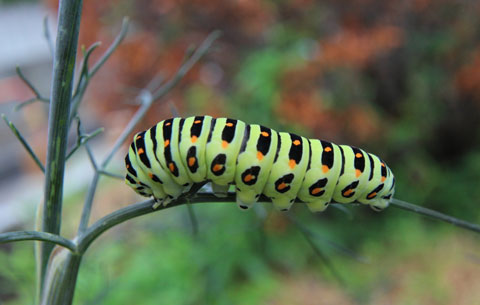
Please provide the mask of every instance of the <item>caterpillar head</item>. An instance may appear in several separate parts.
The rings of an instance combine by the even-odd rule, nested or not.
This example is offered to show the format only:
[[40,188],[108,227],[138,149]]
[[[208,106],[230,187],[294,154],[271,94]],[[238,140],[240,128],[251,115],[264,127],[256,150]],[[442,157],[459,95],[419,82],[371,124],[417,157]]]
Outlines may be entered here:
[[133,178],[128,174],[126,176],[125,183],[129,186],[138,194],[145,197],[149,197],[153,195],[153,193],[149,186],[148,186]]
[[133,146],[131,146],[128,154],[126,155],[125,160],[125,164],[127,171],[126,177],[125,179],[125,183],[129,186],[138,194],[142,196],[149,197],[153,195],[153,193],[150,187],[140,181],[137,176],[137,171],[135,168],[136,160],[132,164],[130,155],[131,156],[133,152],[132,147]]

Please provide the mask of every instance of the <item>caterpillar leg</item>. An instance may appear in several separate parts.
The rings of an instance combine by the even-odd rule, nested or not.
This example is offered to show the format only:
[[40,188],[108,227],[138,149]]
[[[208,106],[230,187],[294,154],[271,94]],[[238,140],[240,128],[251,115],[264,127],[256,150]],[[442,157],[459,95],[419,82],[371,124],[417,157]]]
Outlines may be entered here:
[[227,185],[220,185],[213,182],[211,184],[214,195],[221,198],[227,197],[229,187],[231,186]]
[[306,204],[308,208],[311,212],[322,212],[328,207],[329,203],[328,201],[322,200],[318,200],[320,201],[311,202],[307,202]]
[[280,196],[273,198],[274,197],[271,198],[274,208],[279,211],[288,211],[291,207],[295,200],[296,199],[292,199],[285,196]]
[[236,191],[236,201],[238,206],[243,210],[247,210],[253,206],[253,204],[257,201],[260,196],[260,194],[256,194],[254,190],[240,190],[237,186]]
[[163,206],[164,200],[159,198],[155,198],[154,196],[155,203],[152,206],[152,207],[154,210],[162,206]]
[[393,195],[386,195],[388,196],[383,196],[370,203],[370,208],[375,211],[379,212],[383,210],[387,207],[389,206],[390,200],[392,196]]

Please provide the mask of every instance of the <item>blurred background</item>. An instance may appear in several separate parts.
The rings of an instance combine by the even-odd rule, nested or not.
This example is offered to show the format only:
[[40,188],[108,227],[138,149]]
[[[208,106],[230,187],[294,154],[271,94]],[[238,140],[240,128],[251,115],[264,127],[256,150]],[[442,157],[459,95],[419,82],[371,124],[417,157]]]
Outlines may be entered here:
[[[87,47],[98,40],[103,43],[92,56],[96,60],[114,39],[125,15],[132,20],[127,38],[93,80],[79,112],[87,132],[103,126],[106,132],[91,142],[98,160],[103,156],[135,111],[134,98],[152,81],[173,76],[190,45],[198,45],[214,29],[224,32],[210,51],[166,98],[156,104],[136,131],[147,128],[177,111],[181,116],[204,114],[230,117],[308,136],[361,147],[384,158],[397,176],[396,197],[476,223],[480,223],[480,2],[471,0],[347,0],[324,1],[302,0],[265,1],[249,0],[201,0],[185,1],[163,0],[112,0],[84,2],[79,46]],[[193,206],[198,220],[198,231],[192,225],[185,205],[132,220],[109,232],[91,246],[82,264],[74,304],[475,304],[480,298],[480,244],[475,234],[392,207],[378,214],[365,207],[330,208],[322,214],[311,214],[302,206],[295,206],[288,215],[276,212],[267,204],[243,213],[233,204],[216,203]],[[5,113],[28,139],[40,159],[45,161],[48,105],[38,102],[14,111],[15,106],[34,95],[14,73],[17,64],[44,97],[49,95],[52,58],[42,29],[46,15],[52,36],[55,32],[57,1],[1,1],[0,6],[0,113]],[[5,124],[0,122],[0,232],[33,228],[35,206],[42,201],[43,176]],[[0,246],[0,304],[33,304],[35,293],[33,243],[25,242]],[[72,239],[76,231],[86,190],[93,173],[83,149],[67,163],[62,235]],[[114,210],[140,200],[122,181],[103,177],[94,204],[93,221]],[[123,175],[123,147],[110,170]],[[321,256],[309,244],[300,229],[309,229]]]

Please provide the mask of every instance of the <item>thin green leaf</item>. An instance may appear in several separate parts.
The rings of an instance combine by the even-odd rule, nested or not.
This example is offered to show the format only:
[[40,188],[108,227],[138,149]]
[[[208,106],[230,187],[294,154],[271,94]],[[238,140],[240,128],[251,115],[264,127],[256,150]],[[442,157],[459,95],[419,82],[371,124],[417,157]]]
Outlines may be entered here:
[[4,113],[1,116],[11,130],[24,147],[43,173],[45,172],[45,169],[42,163],[36,155],[31,147],[12,122],[8,120]]
[[51,54],[53,59],[54,56],[54,46],[53,42],[51,38],[50,32],[48,24],[48,15],[46,15],[43,20],[43,33]]

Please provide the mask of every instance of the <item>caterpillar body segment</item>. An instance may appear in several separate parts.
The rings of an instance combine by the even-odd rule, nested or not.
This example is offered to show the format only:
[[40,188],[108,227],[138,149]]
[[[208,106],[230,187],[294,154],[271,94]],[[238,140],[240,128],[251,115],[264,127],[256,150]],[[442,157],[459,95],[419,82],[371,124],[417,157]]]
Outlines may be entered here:
[[177,198],[184,192],[184,187],[176,183],[168,172],[166,162],[163,154],[158,156],[157,152],[158,148],[157,129],[157,125],[151,128],[152,129],[147,130],[142,138],[136,139],[136,143],[141,141],[145,141],[146,153],[146,157],[151,160],[149,167],[145,169],[147,171],[147,176],[155,182],[161,184],[166,197],[163,199],[156,196],[156,202],[167,204],[175,198]]
[[297,198],[306,203],[309,209],[315,212],[324,210],[332,200],[340,203],[361,202],[377,210],[387,207],[394,193],[395,180],[392,172],[380,158],[361,149],[346,145],[337,145],[323,140],[309,139],[290,133],[276,131],[257,124],[248,125],[241,121],[225,118],[213,118],[209,116],[197,116],[185,118],[174,118],[162,121],[148,130],[135,136],[125,160],[127,170],[126,183],[142,196],[153,196],[158,204],[167,204],[189,190],[193,183],[208,181],[212,182],[212,189],[216,196],[226,195],[230,185],[235,184],[237,203],[243,209],[247,209],[255,203],[262,194],[270,198],[277,209],[288,210]]
[[237,157],[239,153],[244,136],[246,125],[244,122],[236,120],[224,118],[214,119],[213,128],[207,140],[206,149],[206,160],[208,169],[206,178],[212,182],[212,189],[217,196],[226,196],[229,186],[234,180],[236,167]]
[[340,151],[340,155],[342,159],[342,163],[340,171],[340,175],[338,179],[338,183],[333,194],[333,200],[340,203],[349,203],[357,200],[366,184],[367,184],[371,169],[369,159],[365,158],[365,154],[362,150],[355,147],[344,145],[339,145]]
[[309,148],[307,139],[294,134],[283,132],[279,132],[278,154],[276,154],[274,162],[271,168],[270,174],[264,189],[263,193],[272,200],[274,207],[280,210],[288,210],[294,202],[301,185],[307,168],[309,156]]
[[241,209],[248,209],[256,202],[262,193],[268,180],[273,162],[277,152],[278,138],[278,133],[274,130],[255,124],[247,125],[245,134],[237,161],[235,176],[236,194],[237,203]]
[[167,166],[172,176],[174,181],[178,184],[184,187],[185,191],[188,191],[193,184],[193,182],[190,177],[182,159],[179,148],[179,143],[181,139],[181,131],[184,125],[185,119],[181,118],[175,118],[171,119],[165,120],[162,126],[162,131],[164,147],[164,154]]
[[125,158],[126,170],[127,168],[126,181],[125,179],[126,184],[133,188],[137,193],[143,196],[148,197],[152,196],[153,194],[152,190],[149,186],[139,180],[143,177],[143,172],[140,172],[137,166],[136,153],[136,149],[133,142],[132,143],[127,154]]
[[185,178],[179,179],[171,172],[179,169],[176,164],[178,164],[171,155],[170,136],[164,137],[165,121],[163,121],[149,129],[145,135],[144,140],[150,142],[151,151],[154,155],[150,159],[152,164],[158,169],[158,172],[151,172],[154,174],[162,181],[164,190],[167,195],[165,198],[155,198],[157,202],[167,204],[178,197],[187,190],[188,185],[182,180]]
[[337,157],[340,155],[340,150],[339,146],[329,142],[315,139],[309,140],[310,146],[310,156],[309,165],[297,197],[307,204],[308,208],[313,212],[320,212],[326,209],[331,200],[334,191],[340,174],[341,164],[342,159]]
[[198,116],[186,118],[181,133],[181,140],[179,144],[179,148],[180,156],[184,165],[188,170],[187,172],[190,178],[193,182],[198,183],[206,180],[207,174],[206,146],[212,122],[212,117],[208,116]]

